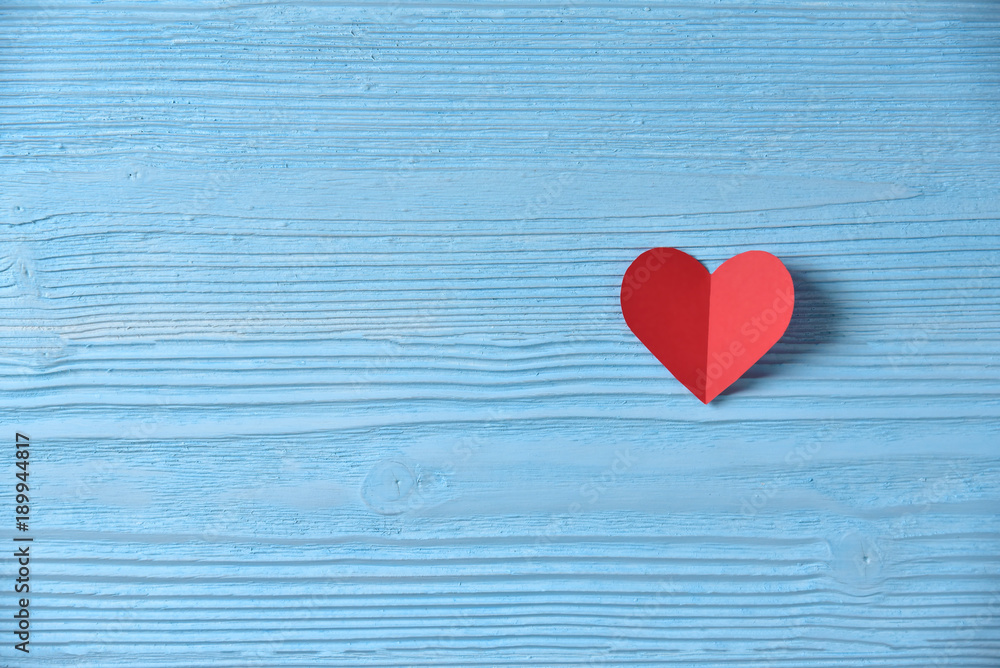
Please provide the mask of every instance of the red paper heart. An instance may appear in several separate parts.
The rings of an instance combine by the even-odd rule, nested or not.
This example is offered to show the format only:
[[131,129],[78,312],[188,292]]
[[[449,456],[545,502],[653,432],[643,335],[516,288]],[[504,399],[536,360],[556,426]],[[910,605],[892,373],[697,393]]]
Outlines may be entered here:
[[794,286],[789,272],[777,257],[762,251],[749,251],[730,258],[711,274],[693,257],[674,248],[653,248],[637,257],[625,272],[621,290],[622,313],[631,331],[676,378],[706,405],[739,378],[778,341],[788,326],[794,305]]

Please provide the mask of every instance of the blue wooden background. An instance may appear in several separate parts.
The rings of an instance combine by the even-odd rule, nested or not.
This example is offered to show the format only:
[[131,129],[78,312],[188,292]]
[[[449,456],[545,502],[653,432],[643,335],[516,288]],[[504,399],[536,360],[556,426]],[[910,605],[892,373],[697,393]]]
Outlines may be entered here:
[[[1000,236],[1000,4],[989,0],[739,3],[569,0],[505,2],[4,2],[0,6],[3,113],[0,128],[0,414],[10,455],[16,429],[32,437],[32,645],[25,658],[5,631],[0,666],[807,666],[1000,666]],[[618,305],[619,278],[635,255],[657,245],[682,247],[713,268],[734,253],[762,248],[783,258],[797,282],[796,312],[787,335],[748,375],[708,407],[683,390],[626,329]],[[13,523],[13,458],[1,485],[8,545]],[[7,557],[0,585],[6,592],[15,568]],[[3,602],[9,631],[15,596]]]

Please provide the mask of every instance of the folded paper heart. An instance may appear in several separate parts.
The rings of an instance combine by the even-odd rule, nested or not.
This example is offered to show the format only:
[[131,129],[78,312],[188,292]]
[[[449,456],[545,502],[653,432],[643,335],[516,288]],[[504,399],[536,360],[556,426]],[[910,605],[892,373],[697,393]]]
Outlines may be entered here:
[[794,286],[789,272],[777,257],[762,251],[750,251],[731,257],[712,274],[692,256],[673,248],[655,248],[643,253],[631,263],[623,278],[621,290],[622,313],[629,328],[654,356],[694,395],[707,404],[738,379],[780,339],[788,326],[794,305]]

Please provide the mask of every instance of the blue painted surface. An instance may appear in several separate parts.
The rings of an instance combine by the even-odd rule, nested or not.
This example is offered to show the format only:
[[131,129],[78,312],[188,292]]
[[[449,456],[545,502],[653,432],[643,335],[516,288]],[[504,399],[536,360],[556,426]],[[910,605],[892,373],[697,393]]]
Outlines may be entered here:
[[[5,3],[0,10],[4,106],[0,240],[0,411],[10,442],[16,429],[32,436],[33,632],[27,660],[4,641],[0,666],[382,665],[993,666],[1000,664],[1000,455],[1000,307],[998,68],[1000,5],[984,1],[729,4],[676,2],[631,4],[568,1],[552,3]],[[630,336],[617,307],[619,279],[633,257],[653,246],[681,247],[713,268],[735,253],[758,247],[782,257],[797,283],[796,313],[786,336],[749,374],[709,406],[701,406]]]

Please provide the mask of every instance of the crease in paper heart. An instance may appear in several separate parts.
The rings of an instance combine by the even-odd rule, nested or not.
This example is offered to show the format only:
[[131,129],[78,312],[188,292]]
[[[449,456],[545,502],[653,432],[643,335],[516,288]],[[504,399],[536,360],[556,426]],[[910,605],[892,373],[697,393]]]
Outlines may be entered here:
[[778,257],[763,251],[749,251],[732,257],[711,273],[692,256],[673,248],[654,248],[643,253],[631,263],[623,278],[621,290],[621,308],[627,325],[644,346],[694,395],[707,404],[742,376],[781,338],[789,324],[794,306],[794,287],[790,274]]

